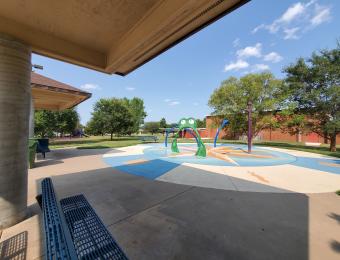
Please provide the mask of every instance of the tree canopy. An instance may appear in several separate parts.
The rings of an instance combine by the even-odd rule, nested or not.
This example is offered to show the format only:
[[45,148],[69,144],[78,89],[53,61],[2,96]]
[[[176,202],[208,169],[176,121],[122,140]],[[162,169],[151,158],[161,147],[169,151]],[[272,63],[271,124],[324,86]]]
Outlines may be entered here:
[[159,123],[161,129],[162,128],[167,128],[167,126],[168,126],[165,118],[162,118]]
[[310,131],[314,132],[330,140],[330,147],[331,151],[336,151],[336,136],[340,131],[340,44],[338,43],[336,48],[332,50],[323,50],[317,53],[313,53],[311,57],[306,59],[300,58],[294,63],[284,69],[287,75],[286,80],[286,86],[288,94],[288,100],[292,107],[294,113],[304,114],[308,115],[308,122],[306,122]]
[[144,122],[144,118],[148,115],[145,111],[144,102],[142,99],[135,97],[131,99],[123,98],[123,102],[130,112],[132,119],[133,123],[131,127],[127,129],[126,133],[128,134],[137,133],[140,127]]
[[121,99],[117,98],[113,98],[101,99],[94,105],[94,111],[92,112],[92,116],[90,120],[86,126],[86,131],[88,134],[99,135],[97,134],[103,135],[107,133],[111,135],[111,141],[113,138],[113,134],[120,135],[130,135],[138,131],[140,126],[144,121],[146,114],[144,105],[144,101],[139,98],[135,97],[132,99],[123,98]]
[[131,129],[132,129],[134,125],[133,116],[128,108],[124,99],[111,98],[107,99],[100,99],[94,106],[94,110],[92,114],[92,117],[89,123],[90,127],[99,127],[101,132],[110,134],[111,140],[113,139],[113,134],[119,135],[128,134]]
[[206,126],[206,118],[202,119],[204,120],[196,119],[198,129],[199,128],[205,128]]
[[35,112],[35,134],[39,136],[44,137],[48,136],[49,137],[53,136],[55,132],[63,135],[66,133],[71,134],[76,128],[79,123],[79,115],[75,109],[65,109],[67,110],[57,111],[40,110]]
[[144,131],[147,132],[151,133],[152,135],[159,132],[160,124],[159,122],[146,122],[144,125]]
[[254,137],[263,129],[268,128],[273,126],[272,112],[280,109],[282,101],[284,100],[284,94],[282,91],[282,81],[275,78],[273,74],[268,72],[256,74],[249,74],[244,76],[239,79],[231,77],[221,83],[219,88],[215,89],[209,100],[209,106],[213,108],[214,110],[213,114],[218,115],[229,120],[230,124],[227,126],[230,130],[231,134],[235,136],[248,133],[247,120],[247,115],[246,111],[248,102],[252,102],[253,110],[252,115],[253,127],[252,131]]

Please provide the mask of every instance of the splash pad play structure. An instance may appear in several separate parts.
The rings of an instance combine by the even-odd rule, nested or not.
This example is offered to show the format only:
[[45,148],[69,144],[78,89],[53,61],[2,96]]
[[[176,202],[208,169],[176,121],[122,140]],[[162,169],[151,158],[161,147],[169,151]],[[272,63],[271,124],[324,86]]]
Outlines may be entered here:
[[195,119],[193,118],[182,118],[179,122],[179,129],[176,133],[173,141],[171,147],[172,152],[177,153],[179,153],[178,144],[177,145],[177,140],[179,136],[179,132],[185,129],[192,129],[195,135],[195,139],[197,143],[197,150],[195,155],[201,157],[206,157],[206,149],[204,144],[197,130],[197,124]]
[[218,128],[214,140],[213,147],[204,144],[197,129],[197,123],[195,119],[190,117],[190,118],[181,118],[178,124],[179,127],[177,128],[166,129],[165,148],[169,147],[168,146],[168,137],[170,133],[174,133],[174,138],[171,145],[171,151],[173,154],[167,156],[172,157],[177,157],[184,156],[189,153],[188,148],[192,154],[193,148],[183,147],[184,152],[180,152],[178,145],[177,139],[179,138],[181,131],[188,131],[195,139],[197,145],[197,149],[195,154],[197,162],[200,159],[206,159],[207,156],[228,162],[230,162],[233,164],[238,165],[238,163],[233,160],[232,157],[253,158],[253,159],[266,158],[268,159],[274,156],[267,154],[257,151],[257,150],[252,153],[248,153],[244,148],[244,146],[237,147],[231,146],[229,147],[224,145],[217,147],[217,142],[219,135],[221,131],[229,122],[227,119],[223,119],[222,123]]

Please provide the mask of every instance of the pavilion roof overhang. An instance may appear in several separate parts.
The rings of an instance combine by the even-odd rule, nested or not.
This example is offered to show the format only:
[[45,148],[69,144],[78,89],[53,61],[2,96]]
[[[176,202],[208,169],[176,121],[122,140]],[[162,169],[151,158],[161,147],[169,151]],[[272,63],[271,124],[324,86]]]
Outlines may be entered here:
[[31,46],[33,52],[39,54],[82,66],[107,73],[113,73],[121,75],[125,75],[204,27],[249,1],[249,0],[142,0],[135,1],[105,0],[101,1],[85,0],[80,1],[74,0],[65,1],[43,0],[13,0],[0,2],[0,32],[9,34],[25,42]]
[[91,93],[86,92],[78,89],[66,84],[49,78],[33,72],[32,71],[31,78],[32,97],[34,104],[34,108],[37,110],[62,110],[74,107],[75,106],[91,97]]

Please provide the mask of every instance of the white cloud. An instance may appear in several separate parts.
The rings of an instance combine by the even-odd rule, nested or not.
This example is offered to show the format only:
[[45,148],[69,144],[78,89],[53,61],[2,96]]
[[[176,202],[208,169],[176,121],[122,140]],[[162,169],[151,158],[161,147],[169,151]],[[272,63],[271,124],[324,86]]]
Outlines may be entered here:
[[262,44],[260,43],[255,44],[257,45],[251,46],[247,46],[246,48],[238,50],[236,53],[236,54],[238,57],[239,58],[258,57],[261,57],[261,52]]
[[317,4],[316,3],[315,9],[315,13],[313,17],[312,17],[310,21],[312,26],[317,26],[321,24],[330,20],[331,18],[330,11],[330,7],[321,6]]
[[270,68],[268,65],[264,64],[256,64],[252,66],[252,70],[250,71],[254,72],[266,70],[269,70]]
[[136,89],[133,87],[126,87],[125,89],[128,91],[134,91]]
[[264,61],[267,61],[275,63],[279,62],[284,58],[277,53],[275,52],[271,52],[269,53],[268,54],[264,56]]
[[288,28],[283,30],[285,35],[284,38],[285,40],[292,39],[297,39],[300,37],[297,34],[297,33],[300,29],[299,27],[295,27],[293,28]]
[[309,3],[305,4],[298,2],[289,7],[278,20],[278,22],[285,23],[289,23],[296,19],[306,11],[306,5],[309,5]]
[[261,24],[259,25],[252,30],[252,34],[254,34],[258,32],[259,30],[267,28],[266,27],[266,25],[265,24]]
[[272,23],[268,24],[261,24],[254,28],[252,31],[253,34],[258,32],[260,30],[266,30],[272,34],[281,33],[286,40],[291,39],[299,39],[298,31],[300,34],[305,33],[310,29],[315,27],[331,19],[331,8],[326,6],[319,5],[316,0],[312,0],[308,2],[298,2],[291,5],[287,9],[279,18],[275,19]]
[[168,105],[173,106],[178,105],[181,103],[178,101],[172,101],[168,103],[170,104]]
[[233,70],[235,70],[235,71],[249,67],[249,63],[245,61],[241,60],[237,60],[236,62],[232,62],[225,66],[224,70],[225,72]]
[[96,90],[102,89],[98,86],[100,85],[89,83],[87,83],[82,85],[81,84],[80,88],[86,90],[94,90],[98,89]]
[[268,30],[269,32],[274,34],[275,33],[279,31],[283,26],[288,25],[299,17],[304,13],[306,9],[305,5],[298,2],[289,7],[278,19],[274,20],[271,24],[267,25],[266,24],[262,24],[256,27],[252,30],[252,33],[256,33],[258,31],[262,29]]
[[233,43],[233,47],[238,47],[240,44],[240,40],[241,39],[237,38],[233,41],[232,45]]

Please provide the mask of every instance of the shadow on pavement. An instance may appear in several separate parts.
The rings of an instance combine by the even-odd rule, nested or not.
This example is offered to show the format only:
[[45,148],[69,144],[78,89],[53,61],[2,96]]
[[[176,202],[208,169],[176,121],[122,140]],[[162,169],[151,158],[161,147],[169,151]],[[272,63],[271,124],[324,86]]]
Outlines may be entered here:
[[24,231],[0,243],[0,259],[5,260],[15,259],[18,260],[26,260],[27,254],[27,242],[28,232]]
[[59,164],[63,163],[63,161],[62,160],[46,159],[42,159],[37,161],[34,163],[34,168],[47,166]]
[[150,180],[141,177],[119,172],[110,166],[106,168],[93,170],[52,177],[54,185],[60,199],[75,194],[84,194],[123,249],[131,259],[262,259],[294,259],[305,260],[309,258],[309,238],[308,234],[309,222],[309,200],[306,195],[297,193],[245,192],[222,190],[189,186]]
[[[69,149],[65,148],[67,149],[55,149],[48,153],[46,153],[46,159],[50,159],[59,160],[68,159],[74,157],[88,156],[95,155],[100,155],[110,151],[110,153],[114,153],[117,149],[117,153],[119,148],[115,149],[110,148],[98,149]],[[38,159],[43,159],[42,156],[38,155]]]

